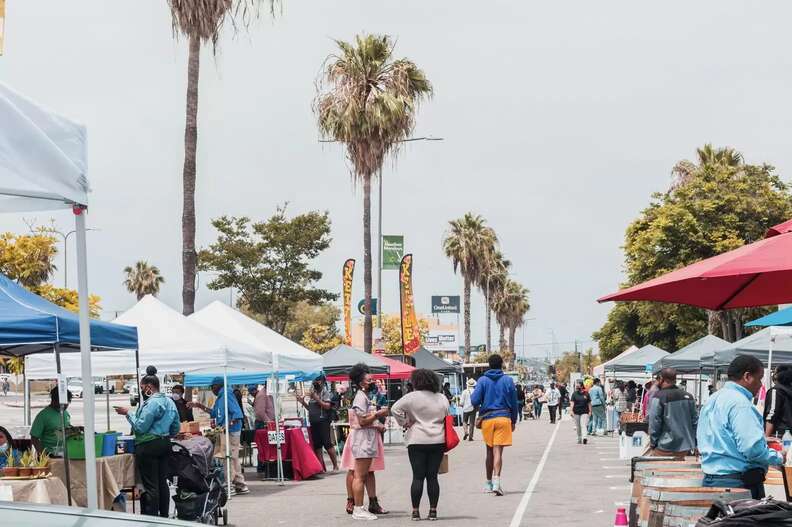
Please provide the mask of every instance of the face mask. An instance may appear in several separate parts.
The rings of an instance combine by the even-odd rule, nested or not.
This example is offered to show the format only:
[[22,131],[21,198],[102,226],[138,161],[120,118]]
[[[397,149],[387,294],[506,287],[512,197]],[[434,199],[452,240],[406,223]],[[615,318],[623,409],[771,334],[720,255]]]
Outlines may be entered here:
[[1,445],[0,446],[0,452],[5,453],[9,448],[9,446],[8,442],[5,443]]
[[143,399],[146,400],[150,397],[151,397],[152,393],[150,390],[144,390],[143,393]]
[[172,395],[172,399],[175,401],[177,401],[181,400],[182,396],[181,394],[177,393],[173,393]]

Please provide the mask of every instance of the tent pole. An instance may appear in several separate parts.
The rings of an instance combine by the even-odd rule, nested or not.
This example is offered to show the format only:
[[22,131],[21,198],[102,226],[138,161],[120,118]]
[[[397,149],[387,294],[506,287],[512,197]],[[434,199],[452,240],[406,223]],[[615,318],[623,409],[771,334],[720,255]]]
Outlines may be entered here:
[[[65,409],[66,405],[59,399],[59,410],[61,421],[61,429],[63,441],[63,449],[64,471],[66,480],[65,484],[67,492],[67,502],[70,507],[72,504],[71,485],[70,474],[70,463],[68,454],[65,418]],[[60,357],[57,345],[53,346],[55,356],[58,381],[60,383],[61,371],[61,364]],[[66,401],[68,404],[68,389],[67,391]]]
[[109,382],[107,377],[105,375],[105,385],[106,405],[106,409],[107,427],[106,431],[110,432],[110,397]]
[[83,388],[83,406],[85,441],[85,469],[87,508],[92,509],[98,509],[98,496],[96,466],[95,439],[95,416],[94,393],[91,364],[91,349],[88,288],[85,208],[76,204],[74,208],[77,254],[79,312],[79,326],[82,382]]
[[229,398],[227,375],[227,364],[224,368],[224,391],[223,395],[224,401],[224,411],[225,417],[224,421],[225,427],[225,449],[226,471],[228,496],[231,497],[231,466],[230,443],[230,434],[229,430],[230,426],[230,418],[228,410],[228,396]]
[[698,382],[698,403],[699,409],[702,405],[702,368],[701,365],[699,369]]
[[25,426],[31,426],[31,411],[30,388],[30,383],[25,374],[23,372],[23,401],[24,413],[23,422]]
[[284,479],[282,459],[282,445],[280,441],[280,428],[279,421],[281,416],[278,395],[278,378],[276,375],[274,367],[272,375],[274,384],[274,396],[273,401],[275,413],[276,450],[277,454],[277,476],[279,485],[284,485]]
[[765,376],[764,383],[767,390],[771,389],[772,370],[773,348],[774,350],[775,337],[773,334],[773,329],[771,326],[770,331],[770,339],[768,349],[768,361],[767,368],[765,372]]

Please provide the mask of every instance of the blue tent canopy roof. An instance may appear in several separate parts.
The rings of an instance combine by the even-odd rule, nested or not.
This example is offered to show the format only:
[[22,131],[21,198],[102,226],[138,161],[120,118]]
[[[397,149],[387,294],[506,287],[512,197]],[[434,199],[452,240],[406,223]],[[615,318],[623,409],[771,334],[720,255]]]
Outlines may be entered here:
[[787,326],[792,325],[792,307],[786,308],[769,314],[745,324],[746,327],[781,326]]
[[[4,275],[0,274],[0,355],[22,356],[34,353],[51,352],[55,346],[64,351],[79,351],[79,316],[32,293]],[[137,328],[96,320],[90,320],[91,347],[96,350],[138,349]]]

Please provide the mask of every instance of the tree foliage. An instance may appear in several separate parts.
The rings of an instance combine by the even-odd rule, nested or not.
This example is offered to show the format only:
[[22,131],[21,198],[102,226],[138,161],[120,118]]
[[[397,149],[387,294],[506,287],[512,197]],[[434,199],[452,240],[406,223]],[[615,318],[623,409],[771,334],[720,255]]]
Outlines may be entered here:
[[322,273],[311,267],[314,259],[331,244],[329,213],[314,211],[287,218],[285,206],[278,208],[275,214],[266,221],[254,223],[247,217],[222,217],[211,222],[219,234],[216,242],[199,253],[199,268],[203,271],[213,271],[218,274],[208,285],[209,289],[217,290],[233,287],[240,292],[238,303],[251,312],[260,315],[263,323],[282,334],[286,332],[287,325],[294,320],[294,308],[302,301],[314,306],[337,299],[337,295],[314,286],[322,277]]
[[141,300],[145,295],[150,294],[155,296],[159,294],[160,288],[165,281],[164,277],[162,277],[158,267],[149,264],[145,261],[138,261],[132,266],[128,266],[124,269],[125,279],[123,284],[129,292],[136,295],[137,300]]
[[317,353],[324,353],[334,348],[342,343],[342,339],[334,325],[311,324],[303,333],[299,343],[305,347]]
[[[623,286],[634,285],[698,261],[761,239],[769,227],[792,217],[792,199],[787,185],[783,183],[772,166],[743,164],[741,155],[732,149],[717,149],[707,145],[698,152],[698,164],[687,161],[678,163],[674,170],[677,179],[668,192],[654,194],[649,205],[627,228],[624,249],[627,281]],[[760,309],[740,310],[708,314],[705,310],[683,305],[640,302],[616,303],[612,309],[604,326],[594,334],[604,360],[614,357],[630,345],[653,344],[672,352],[711,331],[730,341],[742,336],[742,323],[766,312]]]
[[[383,315],[382,325],[383,345],[386,354],[399,354],[403,353],[401,329],[401,320],[399,315]],[[427,319],[420,317],[418,323],[421,344],[424,343],[429,331],[429,323]]]
[[560,358],[555,361],[554,366],[557,381],[567,383],[570,378],[570,373],[580,371],[581,369],[581,358],[582,360],[582,372],[585,374],[591,374],[593,368],[601,363],[601,357],[593,352],[593,349],[589,348],[579,356],[576,352],[566,352]]

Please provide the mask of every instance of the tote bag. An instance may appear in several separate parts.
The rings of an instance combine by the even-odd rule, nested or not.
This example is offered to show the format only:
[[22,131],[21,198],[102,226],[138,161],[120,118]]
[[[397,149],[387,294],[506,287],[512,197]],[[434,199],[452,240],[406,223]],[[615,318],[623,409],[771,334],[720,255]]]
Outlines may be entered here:
[[454,428],[454,417],[451,415],[446,415],[444,420],[445,434],[445,452],[448,452],[454,448],[459,444],[460,440]]

